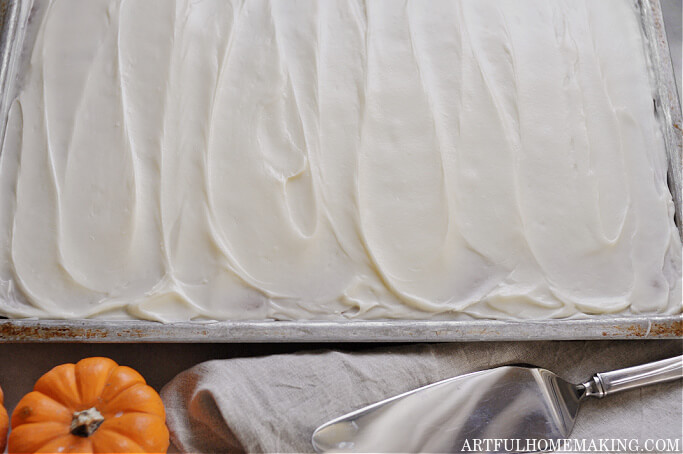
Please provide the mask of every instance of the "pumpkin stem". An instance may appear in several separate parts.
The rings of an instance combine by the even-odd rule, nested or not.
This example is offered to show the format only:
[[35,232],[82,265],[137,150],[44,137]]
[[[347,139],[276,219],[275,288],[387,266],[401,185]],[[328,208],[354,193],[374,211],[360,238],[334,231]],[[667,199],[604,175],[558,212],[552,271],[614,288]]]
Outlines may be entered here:
[[104,418],[100,412],[94,407],[79,412],[75,412],[70,426],[70,430],[71,434],[82,437],[88,437],[92,435],[104,421]]

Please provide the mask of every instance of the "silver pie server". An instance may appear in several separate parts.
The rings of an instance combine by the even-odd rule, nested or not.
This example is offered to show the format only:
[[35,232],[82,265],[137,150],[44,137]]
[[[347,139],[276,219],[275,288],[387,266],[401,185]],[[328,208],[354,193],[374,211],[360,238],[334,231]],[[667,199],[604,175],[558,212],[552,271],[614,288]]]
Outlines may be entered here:
[[[516,452],[539,452],[526,447],[543,446],[547,441],[567,438],[573,429],[580,403],[588,397],[602,398],[609,394],[643,386],[680,379],[683,373],[683,355],[638,366],[595,374],[590,380],[578,385],[569,383],[546,369],[528,366],[506,366],[472,373],[444,380],[379,402],[335,419],[317,428],[312,437],[313,447],[319,452],[424,452],[433,453],[482,452],[481,445],[475,450],[476,440],[498,439],[521,440],[514,448]],[[488,453],[510,452],[510,446],[489,447]]]

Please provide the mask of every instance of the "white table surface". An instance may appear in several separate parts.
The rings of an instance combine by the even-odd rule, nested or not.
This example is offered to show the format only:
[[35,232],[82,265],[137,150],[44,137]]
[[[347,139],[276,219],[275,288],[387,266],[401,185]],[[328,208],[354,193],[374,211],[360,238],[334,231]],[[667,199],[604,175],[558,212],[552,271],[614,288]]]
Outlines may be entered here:
[[[321,344],[51,344],[0,344],[0,385],[4,390],[6,407],[10,413],[20,398],[31,390],[34,383],[40,376],[54,366],[67,362],[75,362],[88,356],[104,356],[112,358],[120,364],[131,366],[140,372],[147,380],[149,384],[158,390],[179,372],[205,360],[288,352],[321,347]],[[682,59],[681,48],[682,0],[661,0],[665,16],[665,23],[672,53],[679,90],[679,94],[683,92],[681,88]],[[356,344],[345,344],[344,349],[360,349],[368,346]],[[624,341],[633,343],[633,347],[637,349],[640,342],[672,342],[670,341]]]

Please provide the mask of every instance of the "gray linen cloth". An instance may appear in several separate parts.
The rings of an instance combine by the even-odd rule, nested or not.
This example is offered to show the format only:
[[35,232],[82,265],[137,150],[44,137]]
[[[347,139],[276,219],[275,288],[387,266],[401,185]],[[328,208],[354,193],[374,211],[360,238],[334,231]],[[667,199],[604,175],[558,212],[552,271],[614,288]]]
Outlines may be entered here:
[[[574,382],[583,382],[595,373],[657,360],[681,354],[683,341],[596,341],[461,343],[382,347],[358,352],[316,351],[272,356],[208,361],[177,375],[162,391],[173,443],[183,452],[202,453],[247,452],[312,452],[311,435],[315,428],[328,420],[382,399],[446,378],[482,369],[513,363],[528,363],[547,368]],[[572,437],[582,439],[618,438],[627,439],[681,439],[683,435],[683,388],[679,381],[621,393],[599,400],[590,398],[582,406]]]

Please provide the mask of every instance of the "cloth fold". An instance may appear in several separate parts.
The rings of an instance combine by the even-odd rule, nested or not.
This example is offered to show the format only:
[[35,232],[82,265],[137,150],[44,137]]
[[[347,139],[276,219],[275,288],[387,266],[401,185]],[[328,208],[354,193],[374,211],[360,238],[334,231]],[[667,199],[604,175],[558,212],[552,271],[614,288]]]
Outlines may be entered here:
[[[208,361],[177,375],[161,392],[167,411],[167,419],[173,443],[183,452],[202,453],[250,452],[314,452],[310,439],[315,428],[328,420],[369,404],[436,381],[474,371],[513,363],[527,363],[546,368],[573,382],[585,382],[593,373],[635,365],[682,354],[683,340],[667,341],[606,341],[516,342],[425,344],[372,348],[358,352],[314,351],[272,356]],[[664,439],[681,440],[683,436],[683,388],[679,381],[621,393],[601,400],[591,399],[583,403],[572,437],[580,439],[639,439],[643,444],[646,439]]]

